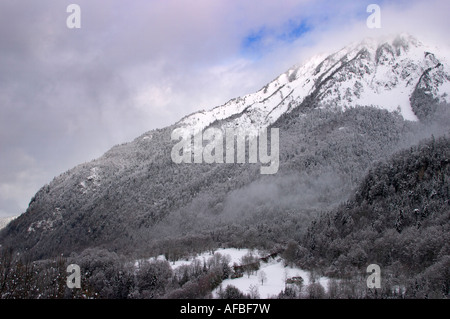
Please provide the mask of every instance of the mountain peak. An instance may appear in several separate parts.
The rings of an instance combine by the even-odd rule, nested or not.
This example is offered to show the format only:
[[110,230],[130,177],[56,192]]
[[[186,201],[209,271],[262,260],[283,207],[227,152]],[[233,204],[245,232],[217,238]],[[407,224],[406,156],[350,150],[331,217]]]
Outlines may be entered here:
[[402,34],[366,39],[348,45],[337,52],[327,55],[322,54],[314,56],[301,65],[290,69],[265,86],[257,92],[233,99],[221,106],[216,107],[211,110],[198,112],[184,118],[176,124],[200,130],[220,121],[222,127],[264,128],[274,123],[282,114],[290,112],[297,107],[306,103],[319,107],[345,109],[360,106],[373,106],[399,112],[405,120],[418,121],[418,117],[411,100],[418,89],[422,88],[431,100],[445,101],[450,93],[450,81],[449,66],[438,48],[425,45],[411,34],[403,33]]

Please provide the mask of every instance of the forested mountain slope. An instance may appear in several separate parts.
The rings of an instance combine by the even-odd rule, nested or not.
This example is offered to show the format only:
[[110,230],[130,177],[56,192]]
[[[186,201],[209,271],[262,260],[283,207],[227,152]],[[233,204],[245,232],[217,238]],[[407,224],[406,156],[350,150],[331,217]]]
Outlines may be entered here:
[[[246,246],[268,246],[300,238],[312,217],[321,212],[331,210],[347,199],[374,162],[390,156],[396,150],[407,147],[432,134],[437,137],[448,130],[448,112],[447,97],[450,79],[446,58],[439,50],[435,52],[412,37],[405,35],[389,39],[369,40],[348,46],[333,54],[314,57],[303,65],[292,68],[257,92],[231,101],[219,107],[187,116],[172,126],[147,132],[131,142],[116,146],[97,159],[80,165],[62,174],[40,189],[31,200],[27,211],[0,232],[0,243],[22,252],[32,259],[45,258],[93,247],[101,247],[126,254],[150,254],[165,251],[175,255],[222,244]],[[259,164],[175,164],[171,158],[171,150],[175,143],[170,137],[173,130],[181,127],[197,129],[239,127],[260,129],[280,128],[280,167],[276,175],[260,175]]]
[[363,272],[368,265],[373,263],[380,265],[385,285],[403,285],[407,296],[420,298],[429,297],[439,298],[450,295],[450,286],[450,138],[446,136],[437,139],[433,138],[418,145],[397,153],[390,159],[372,167],[352,198],[333,212],[326,214],[312,222],[306,234],[300,241],[301,247],[297,252],[297,262],[304,266],[320,269],[328,275],[344,278]]

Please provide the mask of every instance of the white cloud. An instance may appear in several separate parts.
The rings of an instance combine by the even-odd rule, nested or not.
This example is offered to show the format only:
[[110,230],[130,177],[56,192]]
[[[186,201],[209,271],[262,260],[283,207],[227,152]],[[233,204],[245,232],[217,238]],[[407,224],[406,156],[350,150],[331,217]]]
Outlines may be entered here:
[[31,198],[43,184],[42,181],[45,178],[49,179],[48,172],[39,167],[38,161],[28,154],[23,150],[19,149],[15,149],[7,154],[9,158],[5,159],[0,168],[0,173],[3,178],[0,184],[0,202],[2,205],[0,213],[0,217],[18,214],[24,212],[28,203]]

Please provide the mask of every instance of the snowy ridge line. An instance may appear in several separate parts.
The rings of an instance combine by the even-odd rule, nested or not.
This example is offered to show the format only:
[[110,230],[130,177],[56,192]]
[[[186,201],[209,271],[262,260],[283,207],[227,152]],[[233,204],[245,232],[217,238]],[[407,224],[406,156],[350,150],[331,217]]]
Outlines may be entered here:
[[437,47],[426,45],[406,33],[396,37],[367,38],[361,42],[351,44],[332,54],[321,54],[312,57],[300,66],[293,67],[256,92],[229,101],[208,111],[201,111],[185,117],[175,124],[182,126],[188,126],[200,131],[218,121],[226,121],[223,126],[245,127],[251,129],[263,129],[274,123],[282,114],[291,112],[293,107],[281,107],[286,103],[294,102],[298,105],[305,101],[316,101],[319,107],[330,107],[343,110],[351,107],[371,105],[391,112],[399,111],[405,120],[418,121],[417,117],[412,109],[410,99],[417,86],[423,85],[422,80],[425,71],[432,67],[440,69],[430,75],[434,97],[443,102],[447,100],[450,93],[450,79],[449,68],[445,55]]

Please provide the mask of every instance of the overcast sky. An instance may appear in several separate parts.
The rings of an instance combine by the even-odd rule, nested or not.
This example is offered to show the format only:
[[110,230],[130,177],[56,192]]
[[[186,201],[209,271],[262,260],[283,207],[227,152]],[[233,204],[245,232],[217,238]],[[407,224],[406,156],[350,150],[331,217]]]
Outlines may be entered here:
[[[232,98],[256,91],[292,66],[317,53],[331,52],[363,37],[406,32],[443,45],[448,45],[450,0],[405,1],[285,0],[106,0],[0,0],[0,217],[19,214],[25,211],[30,199],[39,188],[73,166],[99,157],[113,145],[129,141],[149,130],[166,126],[193,112],[223,104]],[[381,7],[381,29],[369,29],[366,24],[367,7],[372,2]],[[65,10],[73,2],[81,7],[81,29],[69,29],[65,23],[69,15]]]

